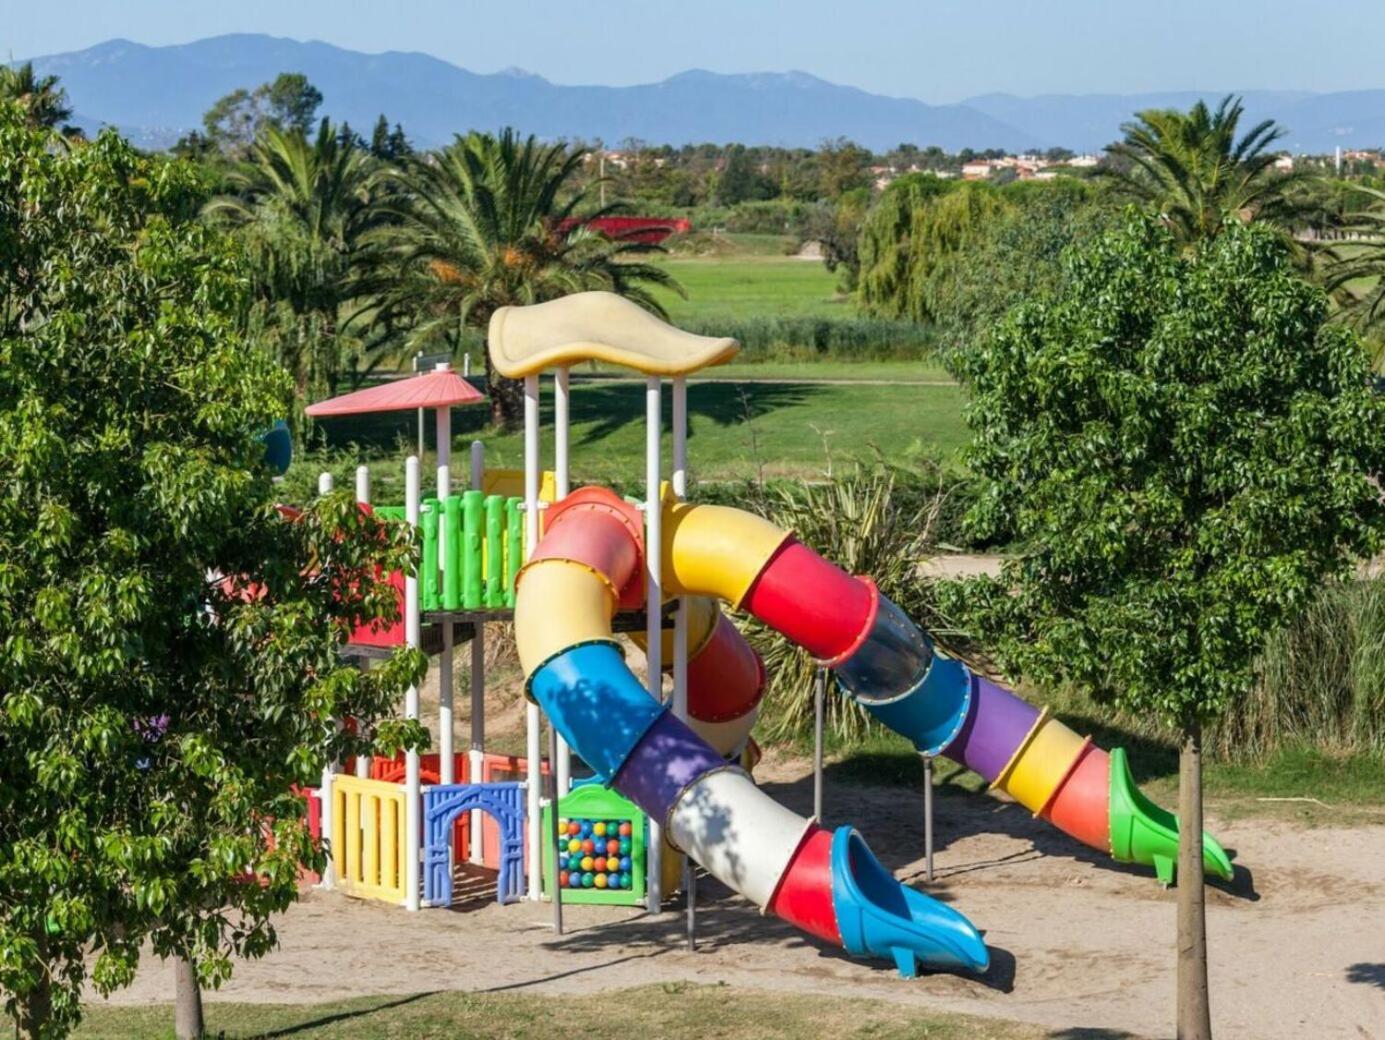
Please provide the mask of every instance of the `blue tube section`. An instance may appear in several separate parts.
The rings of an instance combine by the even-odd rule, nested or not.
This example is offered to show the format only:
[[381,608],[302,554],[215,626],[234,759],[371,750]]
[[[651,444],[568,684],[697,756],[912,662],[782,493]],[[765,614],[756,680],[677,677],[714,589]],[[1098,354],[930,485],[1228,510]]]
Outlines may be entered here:
[[845,950],[856,957],[874,956],[893,960],[903,978],[916,977],[919,963],[983,973],[989,965],[989,953],[978,931],[961,913],[936,900],[899,883],[876,859],[854,828],[841,827],[834,834],[831,853],[833,906]]
[[953,742],[965,723],[971,699],[971,674],[964,664],[959,661],[935,655],[925,678],[904,696],[891,701],[880,702],[861,700],[861,704],[889,728],[911,740],[921,754],[936,755]]
[[629,670],[615,643],[603,641],[576,645],[552,658],[534,673],[529,684],[531,692],[560,733],[581,758],[603,777],[614,777],[643,737],[668,708],[656,701]]

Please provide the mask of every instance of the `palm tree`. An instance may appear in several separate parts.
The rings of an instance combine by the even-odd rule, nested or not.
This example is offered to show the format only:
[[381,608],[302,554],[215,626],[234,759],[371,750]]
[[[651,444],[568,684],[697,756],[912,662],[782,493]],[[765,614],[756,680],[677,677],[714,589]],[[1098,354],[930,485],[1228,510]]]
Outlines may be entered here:
[[1345,240],[1334,244],[1328,251],[1329,258],[1323,282],[1341,307],[1340,315],[1365,333],[1372,334],[1377,366],[1385,357],[1385,345],[1380,344],[1378,335],[1385,326],[1385,191],[1354,184],[1353,189],[1371,200],[1369,208],[1357,213],[1341,227]]
[[300,130],[267,126],[253,143],[247,161],[228,175],[229,193],[210,200],[203,213],[210,219],[234,227],[250,253],[257,283],[261,329],[294,376],[300,395],[319,390],[335,391],[353,342],[348,334],[349,302],[352,298],[365,232],[379,220],[371,192],[375,166],[368,152],[343,136],[324,118],[313,142]]
[[18,66],[0,65],[0,100],[18,101],[25,110],[28,122],[35,127],[57,128],[72,116],[66,92],[59,84],[59,77],[55,75],[37,76],[31,61]]
[[[498,135],[471,133],[439,151],[411,161],[390,175],[395,187],[384,205],[392,219],[374,236],[379,250],[373,287],[380,305],[377,319],[407,326],[409,348],[440,340],[455,352],[466,329],[484,330],[498,307],[537,303],[581,290],[603,289],[623,294],[662,317],[664,311],[649,287],[662,286],[682,292],[664,269],[636,259],[659,248],[591,231],[586,221],[618,210],[619,204],[589,210],[591,185],[576,184],[584,157],[560,144],[544,145],[507,128]],[[486,359],[493,422],[504,427],[513,423],[520,413],[520,384],[491,373]]]
[[1305,178],[1303,173],[1283,173],[1275,168],[1277,155],[1268,149],[1287,132],[1267,118],[1236,139],[1243,108],[1240,99],[1227,94],[1213,112],[1201,99],[1186,113],[1175,110],[1146,110],[1122,126],[1125,139],[1106,148],[1113,161],[1102,172],[1119,190],[1156,208],[1182,245],[1189,245],[1217,236],[1228,218],[1269,221],[1288,230],[1300,206],[1290,190]]

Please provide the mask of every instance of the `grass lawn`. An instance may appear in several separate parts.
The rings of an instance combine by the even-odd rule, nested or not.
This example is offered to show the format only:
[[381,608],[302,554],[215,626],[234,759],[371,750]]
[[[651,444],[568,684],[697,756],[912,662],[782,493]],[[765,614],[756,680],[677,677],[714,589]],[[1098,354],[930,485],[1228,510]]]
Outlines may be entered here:
[[[900,461],[926,454],[955,459],[968,437],[960,416],[966,395],[958,386],[701,382],[689,385],[690,470],[696,479],[719,480],[779,476],[816,476],[823,472],[829,460],[878,451]],[[591,381],[573,386],[571,447],[573,479],[635,485],[643,479],[644,387],[639,382]],[[396,413],[337,420],[322,424],[331,444],[344,450],[354,441],[371,465],[377,501],[389,502],[402,496],[403,460],[417,437],[413,413]],[[522,467],[522,432],[498,434],[487,429],[484,408],[458,409],[453,415],[454,451],[465,452],[466,442],[477,437],[486,444],[489,467]],[[305,459],[295,469],[295,488],[304,470],[332,469],[339,486],[350,486],[352,469],[362,458],[344,451],[324,466],[321,459]],[[551,431],[551,394],[545,390],[543,423]],[[671,421],[671,390],[665,389],[664,415],[666,431]],[[544,464],[552,465],[551,440],[544,438]],[[431,454],[424,462],[424,472],[431,472]]]
[[663,292],[659,294],[674,324],[691,320],[706,320],[718,317],[750,318],[783,316],[800,317],[810,316],[852,318],[857,316],[855,309],[837,294],[835,275],[827,271],[820,261],[775,258],[758,259],[672,259],[661,262],[689,294],[686,300],[672,293]]
[[[665,1040],[765,1040],[813,1037],[823,1040],[1032,1040],[1053,1034],[1032,1026],[922,1010],[881,1001],[797,994],[784,995],[712,985],[673,983],[592,995],[564,995],[435,993],[401,997],[372,997],[319,1005],[259,1005],[207,1002],[208,1036],[240,1039],[287,1036],[339,1040],[387,1040],[551,1038],[555,1036],[656,1037]],[[92,1008],[75,1036],[81,1040],[154,1040],[172,1037],[173,1008],[164,1005],[142,1008]]]

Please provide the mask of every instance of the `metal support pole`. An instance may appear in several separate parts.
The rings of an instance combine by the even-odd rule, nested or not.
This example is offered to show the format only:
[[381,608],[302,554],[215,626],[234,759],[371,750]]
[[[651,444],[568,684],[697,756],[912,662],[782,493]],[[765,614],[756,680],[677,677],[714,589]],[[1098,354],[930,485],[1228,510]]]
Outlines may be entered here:
[[933,756],[923,754],[924,782],[925,849],[926,864],[925,873],[927,883],[931,883],[934,879],[933,799]]
[[[554,388],[554,415],[555,421],[554,444],[555,489],[558,500],[564,499],[570,491],[569,449],[570,445],[570,370],[564,366],[556,370]],[[558,790],[565,794],[571,789],[571,751],[565,739],[559,734],[551,768],[556,771]]]
[[[365,465],[359,465],[355,472],[356,499],[358,503],[369,504],[371,497],[371,484],[369,467]],[[355,774],[357,778],[365,779],[369,777],[370,761],[370,755],[358,754],[355,758]],[[362,661],[360,665],[363,671],[367,667],[366,662]]]
[[[536,901],[541,898],[540,870],[542,849],[542,832],[540,811],[541,769],[540,734],[540,711],[537,703],[529,702],[526,707],[527,809],[529,862],[531,866],[528,889],[529,899]],[[532,554],[539,540],[539,512],[538,507],[540,472],[539,436],[540,431],[539,380],[537,374],[526,376],[524,383],[524,407],[525,429],[524,451],[525,465],[525,514],[527,543]]]
[[[660,491],[661,479],[661,379],[657,376],[648,376],[646,383],[646,487],[645,510],[646,540],[646,636],[647,680],[650,696],[662,701],[662,615],[661,548],[662,544]],[[662,909],[663,836],[661,822],[651,817],[648,821],[649,840],[646,854],[647,908],[650,913],[659,913]]]
[[[688,671],[690,598],[680,597],[675,620],[672,675],[673,679],[673,710],[676,716],[686,722],[688,715]],[[687,495],[687,384],[685,375],[673,378],[672,394],[673,467],[671,477],[672,491],[681,499]],[[691,857],[684,856],[683,886],[686,898],[686,925],[688,949],[692,953],[696,948],[696,869]]]
[[[333,830],[333,779],[335,772],[335,763],[329,759],[323,766],[318,794],[320,802],[320,826],[323,840],[330,841]],[[319,474],[317,488],[319,497],[332,493],[334,486],[334,477],[329,471],[323,471]],[[335,881],[332,859],[329,855],[320,883],[323,888],[332,889]]]
[[814,687],[814,780],[813,784],[814,818],[818,823],[822,823],[823,811],[824,734],[826,669],[818,668],[815,676]]
[[[477,619],[473,624],[470,652],[470,724],[469,779],[470,783],[480,783],[483,779],[485,728],[484,705],[485,673],[484,649],[485,641],[485,623]],[[480,866],[483,862],[484,816],[481,810],[473,810],[470,814],[469,862]],[[470,487],[474,490],[482,490],[484,481],[484,445],[480,440],[473,440],[470,451]]]
[[[554,933],[560,936],[564,934],[562,886],[560,882],[560,869],[558,861],[560,800],[560,790],[556,770],[551,769],[549,780],[550,818],[550,853],[553,865],[553,887],[550,895],[553,906]],[[550,760],[556,759],[559,753],[560,737],[556,728],[550,724]]]
[[[455,783],[454,732],[454,628],[450,620],[443,623],[441,654],[439,660],[439,701],[438,718],[439,740],[439,779],[442,784]],[[436,494],[440,505],[451,493],[450,461],[451,439],[450,407],[441,407],[436,410],[437,461],[436,482]],[[441,573],[447,570],[448,547],[445,538],[445,524],[438,523],[438,565]],[[450,367],[446,362],[436,365],[437,370],[445,370]]]
[[[421,793],[419,752],[415,749],[406,751],[406,803],[405,904],[408,910],[417,911],[420,906],[420,846],[421,830],[420,805]],[[418,579],[411,574],[405,578],[405,632],[407,645],[415,649],[421,645],[421,628]],[[420,509],[420,460],[415,456],[406,460],[406,520],[416,532],[418,526]],[[419,691],[417,685],[411,685],[406,694],[405,717],[415,721],[419,715]]]

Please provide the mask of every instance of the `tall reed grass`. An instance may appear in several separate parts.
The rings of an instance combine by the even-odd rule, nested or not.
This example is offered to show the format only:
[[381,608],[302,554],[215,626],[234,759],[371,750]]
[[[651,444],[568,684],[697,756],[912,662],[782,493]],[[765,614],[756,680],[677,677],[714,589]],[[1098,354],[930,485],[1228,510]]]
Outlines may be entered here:
[[936,337],[932,328],[901,320],[847,316],[839,317],[801,317],[768,316],[741,318],[719,318],[684,321],[679,325],[692,333],[735,337],[742,345],[739,361],[881,360],[912,360],[932,357],[935,350]]

